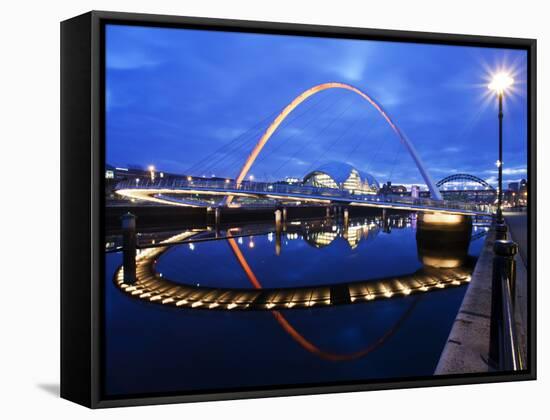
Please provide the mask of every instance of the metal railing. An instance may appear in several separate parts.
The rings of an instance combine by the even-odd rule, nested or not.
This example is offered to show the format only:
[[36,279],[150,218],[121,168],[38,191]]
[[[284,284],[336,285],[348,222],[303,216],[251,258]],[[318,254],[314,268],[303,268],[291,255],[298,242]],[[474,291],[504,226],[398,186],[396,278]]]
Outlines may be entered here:
[[515,316],[515,303],[516,275],[515,256],[518,250],[517,244],[509,240],[495,240],[494,247],[494,252],[492,286],[491,319],[490,332],[490,349],[489,354],[491,365],[500,371],[516,371],[525,369],[525,361],[516,327]]
[[286,194],[305,198],[314,197],[325,199],[340,199],[357,202],[364,202],[398,204],[436,208],[490,213],[491,208],[486,205],[445,200],[435,200],[428,198],[403,197],[395,195],[368,194],[341,189],[317,187],[305,185],[244,181],[237,183],[233,180],[159,179],[154,180],[146,179],[144,180],[126,180],[117,184],[116,190],[129,189],[162,189],[175,190],[182,189],[207,192],[209,191],[233,193],[239,192],[244,193],[268,195],[282,195]]

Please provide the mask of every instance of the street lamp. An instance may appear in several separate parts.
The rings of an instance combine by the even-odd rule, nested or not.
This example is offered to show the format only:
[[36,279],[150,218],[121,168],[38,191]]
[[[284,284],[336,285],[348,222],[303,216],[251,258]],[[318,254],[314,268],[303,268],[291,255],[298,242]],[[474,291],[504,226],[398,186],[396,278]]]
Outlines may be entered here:
[[148,168],[148,169],[150,173],[151,182],[152,181],[156,180],[155,179],[155,166],[151,165]]
[[488,88],[496,93],[498,97],[499,110],[498,114],[499,122],[499,155],[497,163],[498,171],[498,193],[497,216],[497,223],[503,223],[502,210],[502,199],[503,195],[502,182],[502,169],[503,163],[502,148],[502,134],[503,104],[503,96],[505,91],[513,85],[514,81],[512,77],[506,73],[502,72],[496,74],[488,86]]

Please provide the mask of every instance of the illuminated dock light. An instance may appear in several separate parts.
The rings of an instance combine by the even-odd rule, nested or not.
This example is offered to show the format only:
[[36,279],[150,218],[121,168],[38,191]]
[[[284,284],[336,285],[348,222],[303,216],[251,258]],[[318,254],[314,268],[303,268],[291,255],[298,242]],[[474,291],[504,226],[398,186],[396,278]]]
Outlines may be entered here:
[[464,221],[464,216],[458,214],[436,213],[423,213],[422,218],[423,222],[430,224],[454,225],[459,224]]
[[[194,230],[175,235],[166,240],[161,241],[158,246],[143,250],[140,256],[136,258],[136,284],[124,284],[123,266],[119,266],[113,277],[113,282],[119,289],[130,296],[159,304],[208,310],[217,308],[227,310],[235,309],[270,310],[274,308],[311,308],[317,304],[321,307],[331,306],[330,289],[327,285],[312,286],[305,289],[300,288],[292,289],[286,288],[260,291],[253,291],[249,289],[201,289],[200,283],[188,282],[184,284],[167,279],[155,272],[155,268],[162,254],[168,250],[171,243],[178,243],[202,231]],[[352,283],[347,284],[350,295],[349,302],[354,303],[371,301],[382,297],[389,298],[402,298],[416,291],[432,291],[458,285],[471,280],[470,272],[463,268],[442,268],[436,269],[422,270],[413,274],[395,278]],[[261,284],[255,279],[255,289],[262,289]],[[288,234],[291,239],[300,236],[294,232]],[[236,238],[232,243],[236,246]]]

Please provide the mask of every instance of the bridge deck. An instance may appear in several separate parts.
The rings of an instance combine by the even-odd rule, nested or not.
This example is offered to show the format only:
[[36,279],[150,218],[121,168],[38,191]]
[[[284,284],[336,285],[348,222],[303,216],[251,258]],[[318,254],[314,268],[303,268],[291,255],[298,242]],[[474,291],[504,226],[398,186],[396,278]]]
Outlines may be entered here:
[[232,182],[203,182],[178,180],[166,182],[162,181],[144,183],[140,185],[130,182],[121,183],[117,187],[117,193],[126,197],[170,205],[197,207],[203,207],[212,206],[212,203],[181,199],[176,195],[191,194],[218,196],[231,196],[257,198],[323,204],[327,205],[336,204],[426,212],[435,212],[475,216],[491,214],[490,206],[450,201],[421,198],[382,196],[370,194],[354,194],[348,191],[328,188],[320,188],[297,185],[258,183],[245,183],[238,185]]

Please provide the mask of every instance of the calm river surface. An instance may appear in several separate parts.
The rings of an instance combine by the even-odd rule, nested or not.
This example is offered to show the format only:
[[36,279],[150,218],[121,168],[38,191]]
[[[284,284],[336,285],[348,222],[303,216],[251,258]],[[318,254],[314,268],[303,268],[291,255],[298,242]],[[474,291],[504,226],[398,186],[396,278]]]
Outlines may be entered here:
[[[115,287],[112,280],[115,270],[122,262],[122,253],[107,253],[106,258],[105,316],[105,391],[108,396],[128,394],[186,392],[284,385],[302,385],[343,381],[347,382],[432,375],[467,287],[463,286],[432,292],[351,305],[279,311],[291,327],[286,329],[271,311],[231,311],[188,309],[164,306],[132,298]],[[417,246],[415,222],[408,217],[393,218],[390,225],[382,226],[379,220],[371,218],[351,219],[348,230],[335,221],[306,221],[290,223],[278,242],[275,233],[257,228],[258,234],[236,238],[239,247],[257,278],[264,288],[331,284],[406,275],[423,268]],[[173,281],[203,286],[253,288],[225,238],[173,246],[159,258],[156,271]],[[475,259],[479,253],[484,240],[476,227],[467,253]],[[250,232],[250,227],[242,226],[237,232]]]

